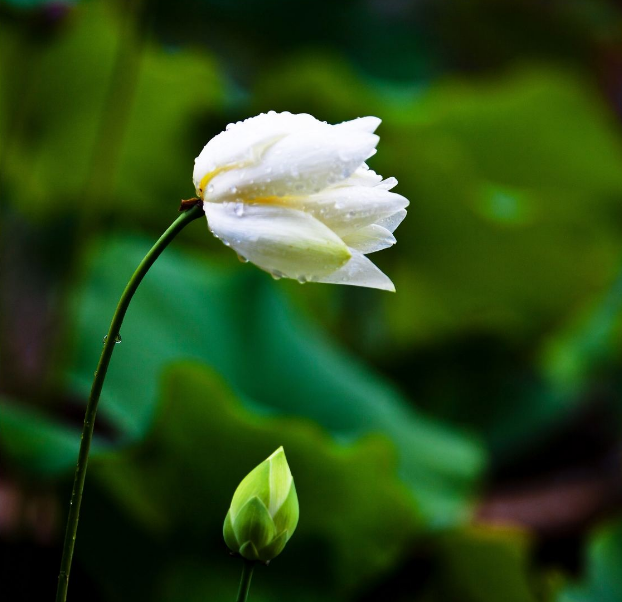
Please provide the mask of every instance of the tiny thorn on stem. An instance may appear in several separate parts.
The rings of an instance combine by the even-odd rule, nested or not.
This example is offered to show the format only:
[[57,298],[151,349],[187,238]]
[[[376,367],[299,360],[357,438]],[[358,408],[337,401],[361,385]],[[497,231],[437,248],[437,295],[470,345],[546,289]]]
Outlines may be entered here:
[[179,207],[179,212],[183,212],[188,210],[195,206],[200,205],[203,201],[197,197],[193,197],[193,198],[181,200],[180,209]]

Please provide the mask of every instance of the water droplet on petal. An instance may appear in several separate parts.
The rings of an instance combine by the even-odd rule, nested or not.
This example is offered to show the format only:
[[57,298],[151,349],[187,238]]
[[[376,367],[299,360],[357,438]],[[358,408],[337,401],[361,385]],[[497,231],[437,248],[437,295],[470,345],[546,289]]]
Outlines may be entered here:
[[241,202],[237,202],[234,209],[235,214],[239,217],[242,217],[244,214],[244,209],[245,211],[244,204]]
[[307,276],[301,275],[297,277],[298,282],[302,284],[306,283],[308,280]]
[[275,270],[271,272],[272,277],[276,280],[278,280],[284,277],[284,274],[276,270]]
[[248,263],[249,261],[249,259],[240,254],[238,254],[238,260],[242,263]]
[[237,187],[233,186],[230,189],[231,194],[235,194],[237,191]]

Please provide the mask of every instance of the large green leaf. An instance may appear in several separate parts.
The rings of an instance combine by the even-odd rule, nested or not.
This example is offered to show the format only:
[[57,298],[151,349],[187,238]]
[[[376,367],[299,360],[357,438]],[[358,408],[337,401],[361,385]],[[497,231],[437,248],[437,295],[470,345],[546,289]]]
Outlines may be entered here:
[[[471,440],[416,412],[391,384],[332,344],[317,328],[287,303],[276,282],[250,265],[225,272],[197,256],[186,255],[170,248],[158,261],[139,289],[122,328],[122,343],[116,348],[102,397],[101,412],[132,440],[144,436],[153,421],[158,382],[163,369],[170,361],[186,358],[199,359],[214,367],[250,407],[256,412],[304,417],[315,421],[340,441],[352,441],[368,434],[380,434],[392,440],[399,453],[399,474],[412,489],[425,515],[433,522],[448,523],[464,516],[483,464],[482,450]],[[75,307],[77,326],[71,382],[79,391],[87,392],[112,310],[127,279],[147,249],[148,242],[134,239],[115,239],[100,247],[87,271],[89,277]]]
[[[235,488],[247,473],[280,446],[284,446],[296,485],[301,507],[301,519],[295,534],[278,560],[279,571],[307,574],[310,581],[315,570],[324,572],[322,580],[338,588],[358,586],[392,565],[409,546],[419,527],[412,494],[398,478],[396,453],[393,445],[386,437],[370,436],[348,446],[336,444],[319,428],[303,418],[262,416],[245,408],[214,373],[199,365],[184,363],[166,372],[163,385],[162,403],[152,432],[144,444],[101,461],[94,468],[95,476],[105,482],[106,490],[134,515],[134,520],[169,538],[183,531],[188,549],[197,544],[223,550],[222,525]],[[311,546],[317,549],[314,553],[331,561],[308,570],[296,569]]]

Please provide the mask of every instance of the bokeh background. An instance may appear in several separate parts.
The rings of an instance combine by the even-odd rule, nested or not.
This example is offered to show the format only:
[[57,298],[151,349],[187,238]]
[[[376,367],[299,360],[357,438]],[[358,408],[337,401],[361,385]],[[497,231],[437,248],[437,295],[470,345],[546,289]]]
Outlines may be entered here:
[[383,118],[373,169],[400,181],[397,191],[412,200],[396,246],[373,258],[395,281],[398,293],[274,280],[251,265],[242,265],[199,221],[188,227],[151,270],[129,309],[100,406],[69,598],[108,602],[232,601],[241,567],[224,546],[220,530],[234,489],[245,473],[283,444],[295,477],[301,505],[301,524],[285,551],[270,567],[256,571],[251,600],[454,602],[612,602],[622,600],[622,5],[614,0],[246,0],[96,0],[76,2],[0,1],[0,598],[15,602],[52,599],[85,399],[112,311],[125,282],[151,244],[176,216],[180,199],[192,196],[192,162],[207,140],[231,122],[268,110],[306,112],[333,123],[369,114]]

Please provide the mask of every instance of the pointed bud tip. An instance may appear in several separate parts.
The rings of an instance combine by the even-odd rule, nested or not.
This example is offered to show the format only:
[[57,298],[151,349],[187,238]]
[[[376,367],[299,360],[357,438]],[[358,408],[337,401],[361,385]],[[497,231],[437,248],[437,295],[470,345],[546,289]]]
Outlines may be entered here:
[[269,460],[270,460],[282,454],[283,456],[285,455],[283,446],[281,446],[266,459]]

